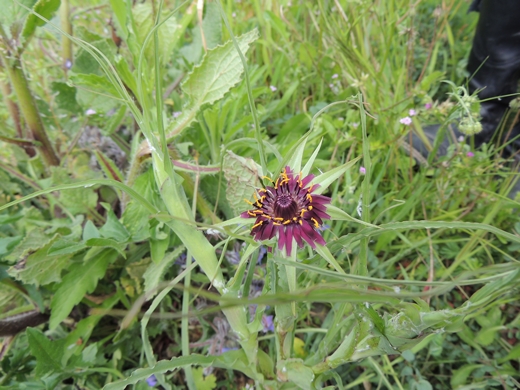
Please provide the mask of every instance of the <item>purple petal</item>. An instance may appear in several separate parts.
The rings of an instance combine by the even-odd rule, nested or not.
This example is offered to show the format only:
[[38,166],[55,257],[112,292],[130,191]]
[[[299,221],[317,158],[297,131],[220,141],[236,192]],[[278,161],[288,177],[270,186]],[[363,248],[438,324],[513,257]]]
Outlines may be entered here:
[[282,228],[284,227],[279,227],[278,230],[278,248],[280,251],[282,250],[286,243],[287,238],[285,233],[285,229]]
[[265,228],[262,235],[261,240],[266,240],[272,238],[274,234],[273,231],[274,226],[272,222],[269,222],[267,226]]
[[300,231],[302,238],[313,248],[315,248],[316,247],[313,240],[307,233],[309,230],[313,232],[313,230],[312,228],[306,220],[303,220],[302,223]]
[[289,257],[291,255],[293,239],[293,228],[291,224],[290,223],[287,227],[286,225],[286,252]]
[[292,234],[296,241],[299,247],[302,248],[303,246],[303,242],[301,236],[301,226],[299,225],[294,225]]
[[[326,213],[318,209],[317,207],[313,207],[313,210],[312,210],[315,214],[317,216],[323,219],[330,219],[330,216]],[[321,221],[320,224],[322,223]]]
[[241,218],[251,218],[251,217],[246,210],[244,213],[243,211],[240,215]]
[[331,202],[331,198],[329,198],[329,197],[317,194],[312,194],[313,206],[315,203],[321,205],[328,204]]
[[306,187],[314,178],[315,176],[313,174],[309,174],[309,175],[302,179],[302,187]]

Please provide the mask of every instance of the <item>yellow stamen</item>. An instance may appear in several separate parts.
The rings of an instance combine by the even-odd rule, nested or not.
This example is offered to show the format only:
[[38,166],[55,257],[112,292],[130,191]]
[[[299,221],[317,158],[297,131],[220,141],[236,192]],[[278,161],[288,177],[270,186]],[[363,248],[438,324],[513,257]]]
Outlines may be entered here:
[[263,210],[254,210],[253,213],[259,214],[263,214],[264,213]]
[[308,209],[310,212],[313,208],[313,206],[311,205],[310,206],[309,204]]
[[313,221],[316,228],[319,228],[320,226],[318,222],[315,218],[311,218],[311,221]]
[[303,218],[304,213],[308,211],[307,209],[302,209],[300,213],[300,217]]
[[252,211],[247,211],[248,215],[254,217],[258,216]]
[[282,225],[278,222],[273,222],[273,225],[279,226]]
[[299,220],[299,224],[302,225],[303,223],[303,221],[301,220]]
[[308,193],[312,192],[313,186],[314,184],[311,183],[311,184],[308,190],[307,189]]
[[256,228],[257,227],[261,226],[263,223],[263,221],[259,221],[257,224],[253,225],[252,230]]
[[308,193],[306,196],[307,200],[310,202],[312,202],[312,196]]
[[292,222],[290,221],[292,220],[287,220],[282,223],[285,225],[286,225]]
[[274,183],[274,181],[270,178],[266,176],[263,176],[262,179],[265,179],[271,182],[272,183]]
[[244,201],[251,205],[252,207],[253,205],[253,203],[248,200],[244,198]]
[[280,217],[275,217],[274,220],[277,221],[283,221],[284,219]]

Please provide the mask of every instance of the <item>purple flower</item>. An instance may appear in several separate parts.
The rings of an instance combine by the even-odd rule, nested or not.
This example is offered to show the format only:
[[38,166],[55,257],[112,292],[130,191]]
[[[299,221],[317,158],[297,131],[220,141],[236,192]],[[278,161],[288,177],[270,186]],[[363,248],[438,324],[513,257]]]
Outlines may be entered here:
[[157,380],[155,376],[156,375],[152,375],[146,379],[147,384],[151,387],[155,387],[157,384]]
[[272,93],[273,92],[277,91],[277,87],[276,87],[272,85],[271,84],[269,88],[271,89]]
[[352,125],[356,130],[359,126],[359,123],[355,122],[356,123],[352,123]]
[[90,108],[86,110],[85,115],[90,116],[96,114],[96,110]]
[[409,116],[412,117],[410,116],[414,116],[416,115],[416,111],[414,109],[410,109],[409,112]]
[[428,110],[432,108],[432,103],[426,103],[424,106],[425,109]]
[[222,348],[221,352],[223,353],[235,350],[239,350],[238,349],[237,347],[222,347]]
[[400,123],[406,125],[410,125],[412,123],[412,119],[411,118],[407,116],[407,117],[402,118],[400,119]]
[[471,152],[467,152],[466,156],[470,158],[474,157],[474,153],[470,151]]
[[265,313],[262,317],[263,332],[265,333],[270,332],[268,331],[274,332],[275,329],[274,328],[273,315],[265,315]]
[[366,173],[366,168],[362,166],[361,166],[359,170],[359,171],[361,175],[365,175]]
[[334,79],[338,78],[338,74],[333,74],[332,77],[332,79]]
[[182,113],[183,112],[173,112],[173,118],[175,118],[179,117]]
[[251,233],[257,241],[270,239],[277,236],[279,251],[286,247],[286,253],[290,255],[294,238],[301,249],[305,240],[312,248],[316,247],[315,243],[324,245],[325,241],[317,231],[323,223],[323,219],[331,219],[326,212],[326,206],[332,199],[312,192],[320,186],[311,184],[314,175],[311,174],[303,178],[301,173],[295,177],[290,167],[287,166],[276,180],[273,187],[269,186],[259,189],[255,195],[255,203],[248,202],[255,208],[240,214],[244,218],[256,218],[256,222],[251,229]]

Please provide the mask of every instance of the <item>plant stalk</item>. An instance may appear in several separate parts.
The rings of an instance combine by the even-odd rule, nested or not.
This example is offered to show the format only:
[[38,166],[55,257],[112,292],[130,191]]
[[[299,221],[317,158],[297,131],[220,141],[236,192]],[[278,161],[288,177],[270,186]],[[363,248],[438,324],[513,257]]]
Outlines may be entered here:
[[59,165],[60,161],[53,148],[45,130],[42,119],[36,105],[35,100],[31,92],[26,78],[24,74],[20,57],[12,57],[9,62],[6,57],[7,51],[2,41],[0,45],[0,56],[12,85],[14,91],[17,97],[21,112],[34,139],[41,144],[40,150],[43,158],[47,166],[55,166]]

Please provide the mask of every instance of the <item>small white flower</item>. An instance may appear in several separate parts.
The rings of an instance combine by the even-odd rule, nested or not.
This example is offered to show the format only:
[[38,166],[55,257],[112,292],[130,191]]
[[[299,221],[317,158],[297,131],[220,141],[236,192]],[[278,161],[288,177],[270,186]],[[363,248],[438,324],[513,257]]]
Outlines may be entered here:
[[86,109],[85,115],[90,116],[96,114],[96,111],[93,109],[88,109],[87,111]]

